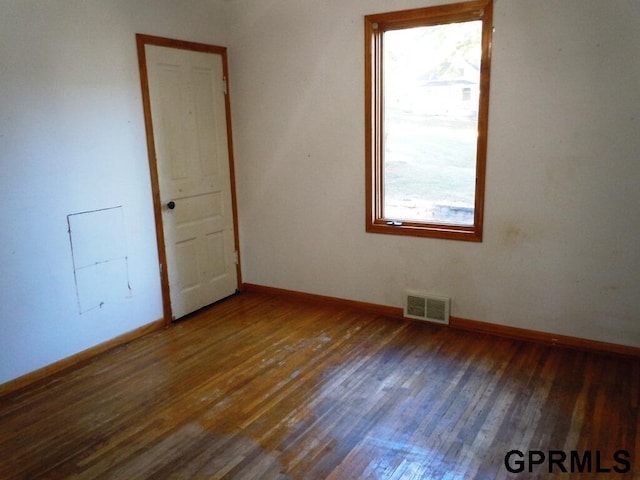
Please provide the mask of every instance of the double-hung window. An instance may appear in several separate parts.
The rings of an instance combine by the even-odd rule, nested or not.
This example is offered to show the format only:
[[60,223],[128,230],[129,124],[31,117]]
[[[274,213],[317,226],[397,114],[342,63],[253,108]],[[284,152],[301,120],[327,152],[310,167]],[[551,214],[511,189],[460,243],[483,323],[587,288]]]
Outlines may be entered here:
[[423,236],[472,241],[482,241],[488,119],[490,64],[492,27],[492,0],[481,0],[440,6],[365,16],[366,160],[367,232]]

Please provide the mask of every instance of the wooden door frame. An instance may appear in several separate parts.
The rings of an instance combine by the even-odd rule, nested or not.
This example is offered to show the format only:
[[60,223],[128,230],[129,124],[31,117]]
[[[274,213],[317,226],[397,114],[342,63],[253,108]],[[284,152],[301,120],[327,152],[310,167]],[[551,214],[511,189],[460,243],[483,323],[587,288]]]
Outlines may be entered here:
[[234,239],[234,247],[237,254],[236,268],[237,276],[237,288],[242,284],[240,259],[237,202],[235,184],[235,173],[233,151],[233,141],[231,123],[231,116],[227,54],[226,47],[205,44],[173,39],[137,33],[136,38],[138,61],[140,75],[148,157],[150,172],[157,245],[158,249],[164,321],[167,327],[172,323],[172,312],[166,250],[166,245],[164,239],[164,231],[157,162],[154,137],[145,46],[152,45],[221,55],[226,90],[225,101],[225,109],[232,208]]

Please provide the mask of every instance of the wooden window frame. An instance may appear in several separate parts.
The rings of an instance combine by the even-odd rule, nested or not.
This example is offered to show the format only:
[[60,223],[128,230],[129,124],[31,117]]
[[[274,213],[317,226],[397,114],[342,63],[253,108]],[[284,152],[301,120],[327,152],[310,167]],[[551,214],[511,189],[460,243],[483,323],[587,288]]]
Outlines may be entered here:
[[[483,230],[485,181],[488,122],[491,53],[493,22],[493,0],[478,0],[460,3],[370,15],[365,16],[365,128],[366,144],[365,148],[366,164],[366,232],[416,236],[481,242]],[[384,128],[383,124],[382,45],[384,32],[398,29],[454,23],[474,20],[482,20],[482,53],[480,77],[480,95],[478,115],[478,129],[474,220],[473,225],[444,224],[409,221],[398,222],[391,218],[385,218],[383,212],[383,146]]]

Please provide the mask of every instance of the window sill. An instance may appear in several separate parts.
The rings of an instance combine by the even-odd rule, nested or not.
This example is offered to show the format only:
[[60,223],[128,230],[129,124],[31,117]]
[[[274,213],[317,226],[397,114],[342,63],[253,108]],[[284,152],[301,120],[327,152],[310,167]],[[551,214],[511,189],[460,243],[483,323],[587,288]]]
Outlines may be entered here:
[[395,222],[391,225],[387,220],[379,219],[373,222],[367,222],[366,229],[367,233],[375,233],[423,237],[475,242],[482,242],[482,233],[477,227],[469,226],[442,224],[426,224],[410,222]]

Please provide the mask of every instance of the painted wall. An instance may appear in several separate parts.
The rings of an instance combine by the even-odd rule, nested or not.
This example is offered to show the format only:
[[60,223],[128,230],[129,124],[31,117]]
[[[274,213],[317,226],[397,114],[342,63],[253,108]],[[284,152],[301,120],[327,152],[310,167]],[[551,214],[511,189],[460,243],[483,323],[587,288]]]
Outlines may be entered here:
[[640,91],[637,87],[640,76],[640,4],[635,0],[542,0],[496,0],[491,96],[484,241],[480,244],[364,233],[364,172],[363,15],[436,4],[434,0],[334,0],[325,2],[292,0],[237,0],[225,3],[230,25],[229,45],[243,273],[245,282],[400,307],[405,287],[451,296],[453,316],[640,347],[640,247],[640,191],[637,186],[640,178]]
[[[138,32],[229,46],[243,273],[246,282],[401,307],[403,288],[414,288],[452,296],[455,316],[630,345],[640,346],[639,270],[640,198],[636,184],[640,175],[638,122],[640,114],[640,50],[640,5],[634,0],[496,1],[485,232],[483,244],[365,234],[364,229],[363,14],[435,4],[435,0],[190,0],[188,8],[175,0],[0,0],[0,252],[0,384],[161,318],[162,313],[149,179],[134,35]],[[112,254],[121,260],[126,255],[126,286],[121,268],[110,269],[102,286],[99,272],[87,273],[77,289],[74,262],[92,262]],[[72,254],[68,230],[70,223],[80,249]],[[71,215],[118,206],[92,217]]]
[[[215,5],[205,0],[190,0],[188,8],[173,0],[0,0],[0,208],[0,384],[161,318],[162,309],[148,165],[135,41],[135,32],[220,44],[226,43],[225,22]],[[76,269],[75,277],[67,215],[119,206],[118,210],[70,217],[74,232]],[[80,271],[80,266],[115,257],[115,261],[103,267]]]

